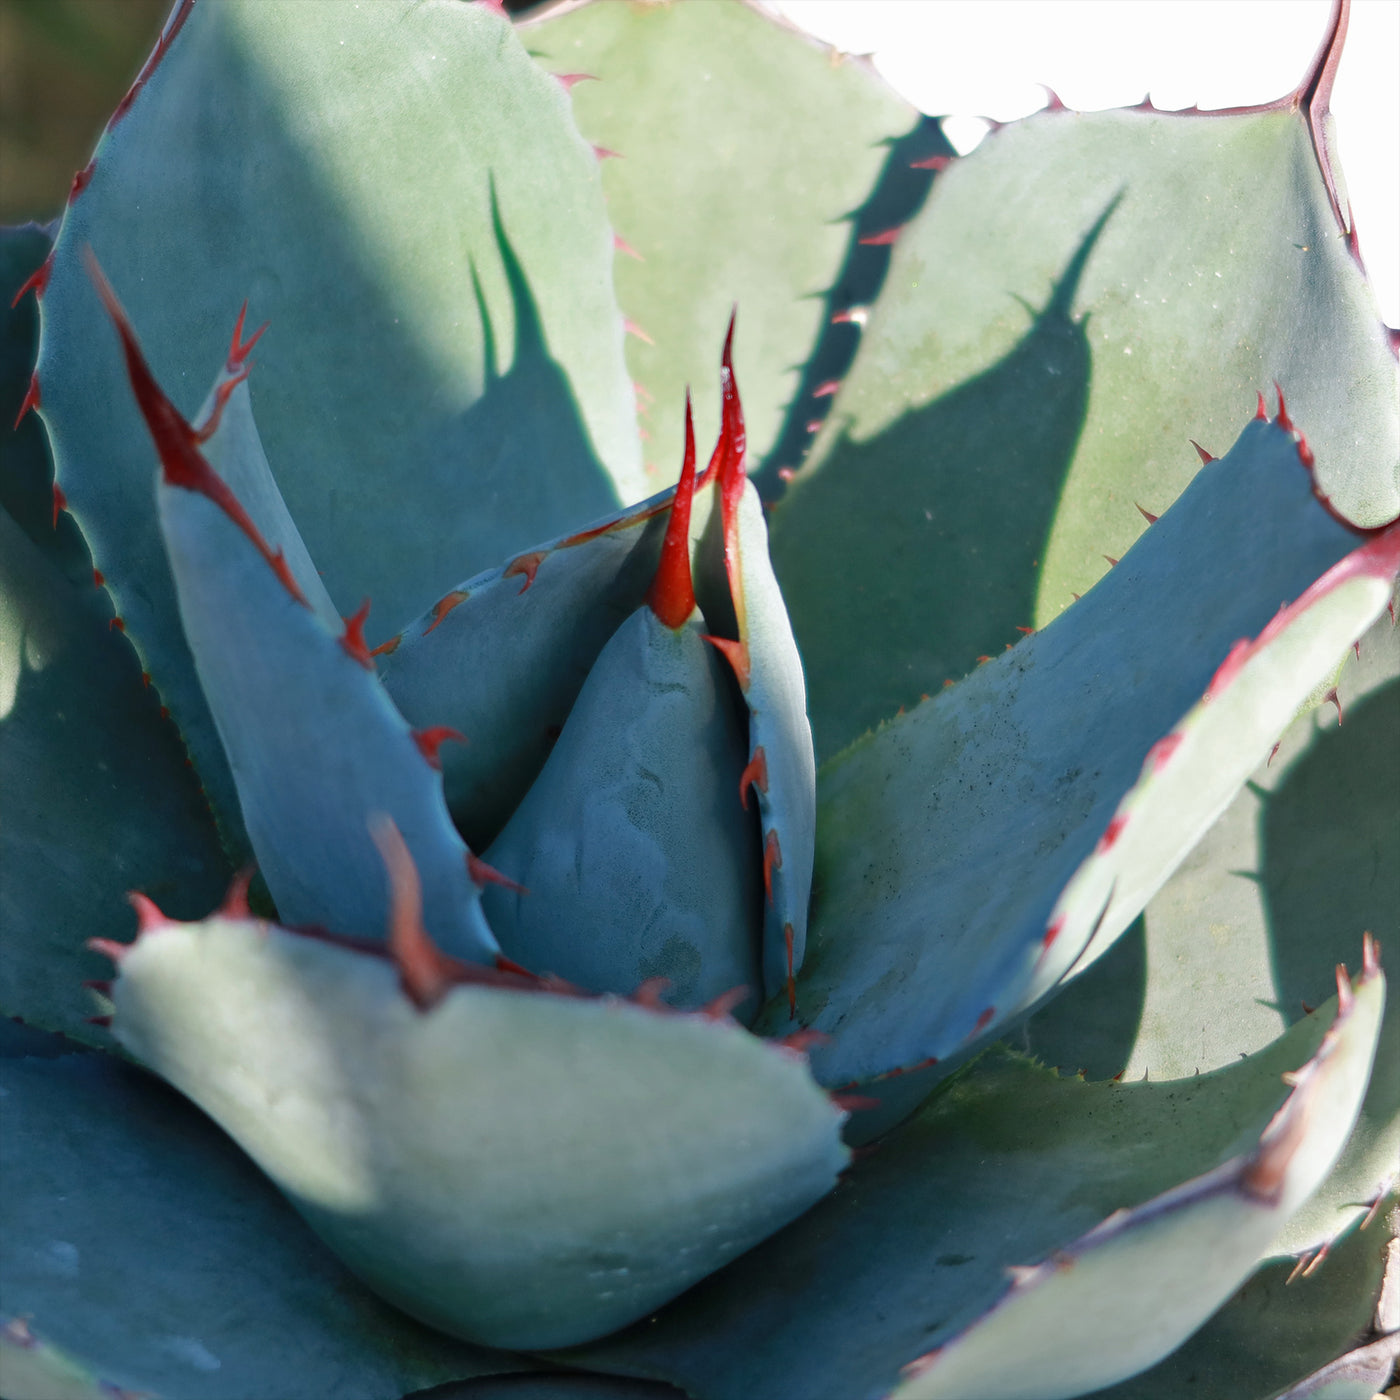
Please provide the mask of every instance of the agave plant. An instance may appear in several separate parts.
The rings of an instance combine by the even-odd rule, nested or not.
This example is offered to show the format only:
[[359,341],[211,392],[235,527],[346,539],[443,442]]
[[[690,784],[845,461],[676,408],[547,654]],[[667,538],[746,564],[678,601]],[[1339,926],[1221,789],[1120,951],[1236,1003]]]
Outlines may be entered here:
[[1379,943],[1400,924],[1393,593],[1400,557],[1395,351],[1368,292],[1326,116],[1346,6],[1297,90],[1273,105],[1215,113],[1047,111],[998,131],[966,160],[874,77],[743,4],[567,6],[520,20],[462,0],[180,0],[55,227],[7,233],[6,389],[20,418],[3,469],[5,1039],[0,1394],[33,1397],[464,1396],[937,1398],[1370,1395],[1400,1351],[1399,1265],[1383,1290],[1400,1129],[1400,1019],[1385,1010]]

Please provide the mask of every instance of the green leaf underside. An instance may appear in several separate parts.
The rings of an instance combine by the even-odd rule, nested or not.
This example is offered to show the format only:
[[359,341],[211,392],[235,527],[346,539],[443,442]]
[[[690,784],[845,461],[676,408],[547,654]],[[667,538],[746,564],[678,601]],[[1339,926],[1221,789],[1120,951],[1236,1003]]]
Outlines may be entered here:
[[848,1156],[839,1139],[840,1113],[812,1082],[800,1055],[757,1041],[731,1023],[650,1010],[634,1004],[457,984],[427,1013],[404,996],[392,961],[265,925],[219,919],[148,930],[121,960],[113,1031],[127,1048],[209,1111],[275,1180],[322,1237],[382,1295],[443,1330],[495,1346],[569,1345],[607,1333],[643,1315],[794,1217],[829,1190]]
[[496,842],[485,852],[488,863],[525,886],[526,893],[490,886],[482,893],[485,912],[506,956],[536,971],[552,972],[591,990],[627,994],[652,977],[668,978],[667,1000],[680,1007],[697,1007],[740,986],[748,990],[747,1020],[759,1006],[760,841],[754,820],[738,803],[738,781],[747,756],[747,738],[728,665],[705,640],[698,616],[674,632],[644,606],[618,628],[591,671],[546,766]]
[[[410,724],[449,724],[467,736],[468,743],[448,746],[441,752],[446,800],[470,845],[482,850],[495,838],[540,771],[599,653],[618,627],[644,600],[655,573],[669,513],[664,492],[631,510],[532,549],[457,585],[406,629],[379,662],[387,690]],[[708,508],[711,493],[707,491],[696,504]]]
[[[814,1051],[814,1068],[824,1082],[843,1083],[936,1057],[943,1062],[1035,1003],[1073,963],[1094,931],[1104,946],[1124,928],[1224,806],[1317,682],[1386,602],[1389,577],[1342,582],[1291,622],[1243,674],[1201,711],[1192,711],[1236,639],[1258,635],[1283,600],[1294,598],[1358,543],[1317,504],[1292,440],[1275,425],[1254,421],[1228,456],[1213,463],[1081,605],[961,683],[854,746],[823,771],[812,935],[798,994],[799,1018],[835,1039]],[[1144,768],[1148,751],[1180,722],[1187,724],[1169,764]],[[787,1009],[770,1005],[762,1024],[779,1025]],[[1095,850],[1115,817],[1122,817],[1107,848]]]
[[1014,639],[1016,626],[1045,625],[1125,553],[1145,525],[1134,503],[1160,515],[1198,468],[1189,438],[1220,454],[1258,391],[1277,378],[1316,455],[1322,488],[1347,517],[1372,528],[1400,514],[1400,430],[1395,409],[1395,365],[1366,282],[1335,225],[1304,121],[1289,111],[1203,118],[1120,111],[1091,114],[1050,112],[1001,130],[941,175],[921,213],[904,229],[860,348],[807,465],[773,519],[774,556],[806,663],[820,759]]
[[[1345,723],[1340,726],[1330,705],[1299,717],[1206,837],[1146,907],[1146,946],[1138,952],[1116,948],[1029,1022],[1021,1045],[1067,1069],[1091,1064],[1090,1077],[1175,1078],[1220,1067],[1265,1045],[1327,996],[1336,963],[1347,959],[1363,929],[1373,932],[1384,949],[1400,946],[1400,837],[1393,814],[1400,773],[1400,634],[1384,614],[1361,639],[1359,661],[1348,654],[1338,687]],[[1400,1162],[1400,1009],[1392,1003],[1385,1018],[1377,1064],[1356,1129],[1331,1177],[1274,1244],[1278,1254],[1315,1250],[1361,1218]],[[1108,1029],[1122,1002],[1130,1002],[1129,1019],[1117,1030]]]
[[[693,385],[698,437],[706,441],[719,423],[719,399],[712,386],[712,354],[733,306],[740,312],[735,361],[745,400],[752,465],[829,400],[805,398],[816,386],[804,372],[832,311],[845,305],[839,284],[858,234],[876,232],[858,219],[895,153],[889,148],[918,123],[918,114],[861,61],[833,64],[827,50],[746,4],[590,5],[522,27],[521,38],[546,69],[561,74],[588,73],[571,91],[578,123],[586,138],[619,155],[603,164],[602,179],[614,230],[639,257],[621,253],[615,267],[619,304],[648,339],[629,337],[626,357],[637,384],[647,470],[658,487],[679,475],[684,389]],[[900,174],[912,155],[900,149]]]
[[178,735],[140,679],[139,664],[125,641],[108,627],[106,603],[91,586],[79,591],[5,513],[0,513],[0,786],[4,793],[0,843],[0,923],[4,929],[4,957],[0,961],[0,1012],[86,1040],[108,1038],[85,1021],[95,1011],[82,980],[106,975],[106,964],[82,948],[83,937],[125,938],[133,925],[125,897],[131,889],[143,889],[180,917],[200,916],[219,899],[230,877],[207,806],[185,762]]
[[43,307],[39,374],[59,479],[151,673],[178,720],[221,814],[238,810],[185,647],[146,492],[151,452],[79,254],[89,243],[145,334],[153,366],[187,415],[216,364],[245,297],[251,326],[273,323],[257,349],[253,407],[283,495],[342,613],[371,595],[385,633],[430,604],[449,582],[641,494],[643,482],[611,278],[612,242],[593,154],[575,130],[564,93],[532,64],[503,19],[481,6],[441,3],[346,6],[314,0],[282,7],[244,1],[193,8],[162,63],[100,145],[89,184],[67,210]]
[[186,636],[233,771],[251,844],[280,914],[288,923],[318,925],[343,934],[382,938],[388,926],[389,889],[369,825],[382,814],[393,819],[408,845],[423,880],[425,920],[446,949],[469,960],[489,961],[497,951],[469,871],[466,848],[452,825],[442,798],[441,780],[371,670],[295,596],[222,507],[203,494],[161,482],[158,503]]
[[[769,1395],[819,1400],[886,1394],[898,1384],[900,1368],[942,1344],[944,1361],[905,1383],[899,1394],[975,1397],[1076,1395],[1151,1364],[1183,1339],[1249,1275],[1282,1215],[1295,1208],[1341,1147],[1364,1087],[1384,995],[1382,978],[1362,981],[1343,1033],[1300,1091],[1309,1097],[1265,1136],[1276,1143],[1284,1127],[1306,1119],[1277,1208],[1255,1199],[1239,1185],[1243,1165],[1284,1096],[1277,1076],[1317,1052],[1328,1016],[1309,1019],[1261,1054],[1210,1075],[1160,1084],[1091,1084],[1063,1078],[1003,1049],[993,1051],[855,1166],[832,1197],[654,1319],[611,1340],[568,1354],[575,1363],[679,1384],[695,1400]],[[1058,1273],[1052,1264],[1009,1285],[1004,1271],[1059,1254],[1074,1255],[1075,1266]],[[1061,1294],[1080,1278],[1104,1290],[1091,1304]],[[1005,1327],[1028,1304],[1042,1316]],[[1146,1250],[1151,1262],[1135,1258],[1122,1273],[1122,1253]],[[1209,1217],[1213,1242],[1202,1243],[1201,1225]],[[1189,1279],[1188,1298],[1173,1281]]]
[[[422,1327],[376,1298],[327,1253],[291,1209],[215,1127],[163,1086],[109,1056],[73,1055],[54,1060],[0,1060],[7,1127],[0,1140],[6,1190],[0,1200],[6,1313],[27,1317],[36,1336],[67,1354],[68,1364],[126,1390],[191,1400],[246,1400],[253,1395],[312,1400],[333,1393],[354,1400],[396,1400],[404,1391],[521,1366],[517,1358],[470,1347]],[[31,1391],[5,1389],[5,1395],[29,1398]],[[10,1374],[7,1351],[0,1374]]]

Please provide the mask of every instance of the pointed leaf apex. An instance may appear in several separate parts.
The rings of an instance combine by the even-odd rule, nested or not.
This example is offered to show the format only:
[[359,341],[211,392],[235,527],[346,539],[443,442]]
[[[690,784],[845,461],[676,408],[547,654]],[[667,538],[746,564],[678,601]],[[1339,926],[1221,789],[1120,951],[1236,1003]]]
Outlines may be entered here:
[[364,626],[370,610],[370,601],[367,597],[354,614],[344,619],[344,631],[340,641],[342,647],[350,657],[368,670],[375,671],[375,664],[364,635]]
[[730,1018],[735,1008],[747,1001],[752,994],[750,988],[740,984],[717,996],[700,1008],[700,1014],[711,1020],[725,1020]]
[[750,664],[747,647],[743,642],[723,638],[710,634],[703,634],[703,640],[711,644],[724,655],[730,664],[742,691],[747,692],[751,677]]
[[416,866],[399,830],[391,818],[382,812],[369,820],[370,833],[385,863],[390,886],[390,905],[388,939],[390,954],[399,970],[401,987],[418,1010],[426,1012],[436,1005],[451,984],[451,974],[445,958],[423,926],[421,885]]
[[26,392],[22,400],[13,425],[13,429],[18,429],[23,420],[31,410],[37,410],[41,405],[41,393],[37,370],[31,373]]
[[696,605],[689,555],[689,528],[696,482],[695,462],[696,458],[691,396],[687,387],[685,405],[683,466],[673,501],[656,573],[648,593],[647,601],[652,611],[665,626],[674,630],[684,626],[694,612]]
[[763,745],[755,747],[751,758],[741,774],[739,785],[739,794],[741,806],[748,808],[749,787],[756,787],[762,793],[767,794],[769,785],[766,756]]
[[1288,415],[1284,395],[1279,382],[1275,379],[1274,384],[1278,399],[1278,411],[1276,417],[1277,424],[1286,431],[1293,432],[1293,423]]
[[41,300],[51,277],[53,261],[53,253],[51,249],[43,262],[20,286],[11,301],[11,309],[15,308],[27,293],[33,292],[37,300]]
[[1265,401],[1262,391],[1257,391],[1257,408],[1254,416],[1256,420],[1267,421],[1268,417],[1267,407]]
[[1379,942],[1370,931],[1363,933],[1363,949],[1362,978],[1364,982],[1379,974],[1380,969],[1380,960],[1381,950]]
[[155,929],[166,926],[172,922],[149,897],[139,891],[128,892],[127,899],[136,913],[138,920],[138,937]]
[[310,607],[279,550],[273,551],[227,484],[198,450],[196,433],[159,386],[147,363],[124,310],[89,247],[83,255],[90,277],[119,336],[133,393],[158,453],[164,481],[169,485],[207,496],[245,534],[299,604]]
[[100,938],[87,939],[84,945],[87,949],[106,957],[119,966],[121,961],[131,950],[132,945],[118,943],[112,940]]

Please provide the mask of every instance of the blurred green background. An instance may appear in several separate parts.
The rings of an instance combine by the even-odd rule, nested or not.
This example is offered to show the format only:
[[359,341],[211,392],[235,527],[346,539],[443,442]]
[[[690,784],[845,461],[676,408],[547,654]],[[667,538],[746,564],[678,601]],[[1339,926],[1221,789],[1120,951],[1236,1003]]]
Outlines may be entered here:
[[105,122],[154,45],[169,5],[169,0],[0,0],[0,222],[45,221],[60,213],[74,172],[86,163]]

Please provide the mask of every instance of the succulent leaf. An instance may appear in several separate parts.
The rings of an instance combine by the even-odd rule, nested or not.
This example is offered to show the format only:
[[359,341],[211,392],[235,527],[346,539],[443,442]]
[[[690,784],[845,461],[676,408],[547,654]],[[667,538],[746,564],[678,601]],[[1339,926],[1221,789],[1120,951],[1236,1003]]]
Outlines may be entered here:
[[24,289],[38,284],[52,246],[52,227],[32,224],[0,228],[0,432],[6,432],[0,475],[0,505],[38,547],[55,560],[68,580],[81,586],[90,580],[92,563],[74,522],[58,508],[45,430],[33,408],[33,373],[38,336],[38,308]]
[[[586,1341],[642,1316],[791,1219],[829,1190],[848,1156],[839,1139],[840,1112],[811,1080],[801,1056],[760,1042],[722,1019],[516,987],[508,974],[475,973],[464,963],[425,997],[404,995],[395,961],[376,944],[356,948],[242,919],[217,917],[198,924],[153,926],[119,956],[113,1029],[120,1042],[212,1115],[277,1183],[326,1242],[383,1296],[433,1326],[486,1345],[534,1348]],[[410,898],[399,874],[398,918]]]
[[[1003,1049],[988,1055],[856,1164],[843,1186],[804,1218],[645,1324],[569,1357],[599,1368],[672,1381],[697,1400],[736,1400],[758,1393],[838,1400],[854,1395],[1073,1396],[1146,1366],[1181,1341],[1248,1275],[1284,1213],[1297,1208],[1339,1151],[1363,1093],[1384,998],[1384,983],[1368,951],[1366,967],[1328,1034],[1318,1022],[1301,1023],[1267,1051],[1214,1073],[1174,1082],[1122,1085],[1067,1080]],[[1084,1318],[1122,1318],[1083,1341]],[[1084,1303],[1073,1291],[1096,1285],[1115,1300]],[[1001,1320],[1034,1308],[1038,1324],[1012,1328]],[[1298,1084],[1283,1106],[1279,1073],[1288,1068]]]
[[[814,935],[797,999],[802,1022],[837,1038],[813,1054],[824,1082],[842,1083],[937,1058],[935,1076],[1048,992],[1094,938],[1103,947],[1121,932],[1227,802],[1334,661],[1384,607],[1393,586],[1400,529],[1394,527],[1348,555],[1357,538],[1318,504],[1292,438],[1274,424],[1254,422],[1229,455],[1213,463],[1078,607],[955,687],[854,746],[823,772]],[[787,1010],[770,1004],[761,1025],[777,1026]],[[1268,622],[1280,598],[1299,600],[1292,611]],[[1335,563],[1337,571],[1301,599],[1307,584]],[[1231,648],[1237,637],[1260,636],[1250,651]],[[1174,658],[1168,675],[1152,662],[1165,654]]]
[[657,976],[670,983],[664,995],[677,1006],[694,1007],[739,988],[750,1021],[761,1004],[759,946],[761,843],[753,820],[737,796],[748,747],[726,663],[705,642],[698,617],[673,630],[645,606],[623,623],[599,656],[538,779],[485,858],[525,890],[489,887],[482,893],[486,913],[506,955],[536,971],[554,973],[591,990],[624,993]]
[[[468,853],[449,820],[434,759],[442,732],[414,731],[398,713],[379,683],[363,637],[364,609],[332,634],[304,596],[283,552],[263,537],[230,486],[204,459],[197,430],[184,421],[152,376],[121,307],[93,264],[94,275],[120,337],[133,388],[160,460],[156,493],[161,532],[178,594],[181,622],[232,770],[249,838],[282,918],[355,935],[379,937],[387,925],[388,898],[369,828],[371,816],[386,814],[396,822],[425,873],[427,918],[444,945],[463,957],[490,961],[498,951],[469,872]],[[270,482],[260,504],[274,510],[282,505]]]
[[439,597],[446,583],[635,498],[645,490],[611,279],[612,243],[593,153],[575,130],[565,94],[531,62],[504,19],[482,5],[390,1],[349,13],[335,0],[278,6],[242,1],[177,7],[161,56],[110,124],[66,211],[45,291],[38,377],[59,480],[146,664],[180,725],[220,814],[237,812],[229,776],[183,640],[159,536],[144,502],[150,451],[117,357],[91,353],[103,313],[78,255],[89,244],[126,298],[163,382],[223,361],[229,322],[246,298],[250,323],[275,327],[260,345],[256,416],[282,492],[342,613],[373,596],[386,635]]
[[[1400,835],[1392,816],[1400,771],[1400,635],[1385,615],[1361,638],[1358,658],[1348,657],[1337,688],[1346,723],[1338,725],[1331,705],[1300,715],[1221,818],[1145,910],[1146,944],[1123,959],[1117,946],[1027,1024],[1024,1045],[1046,1060],[1070,1068],[1093,1064],[1090,1077],[1173,1078],[1217,1068],[1261,1047],[1325,999],[1333,968],[1362,930],[1371,930],[1385,947],[1400,937]],[[1392,1003],[1385,1017],[1375,1071],[1356,1127],[1333,1174],[1270,1249],[1307,1263],[1363,1217],[1394,1180],[1400,1156],[1400,1009]],[[1094,1048],[1098,1028],[1119,1017],[1123,1002],[1131,1002],[1129,1023],[1110,1032],[1107,1054]]]
[[[5,1177],[0,1394],[363,1395],[750,1396],[1164,1400],[1213,1382],[1239,1400],[1346,1395],[1377,1382],[1400,1323],[1400,1244],[1381,1255],[1400,1141],[1400,1013],[1386,1016],[1376,940],[1400,929],[1393,814],[1400,635],[1378,620],[1400,573],[1400,435],[1393,354],[1368,293],[1327,116],[1348,0],[1295,93],[1218,115],[1044,110],[956,160],[936,123],[748,3],[637,7],[563,3],[513,30],[501,0],[182,0],[72,187],[61,226],[0,235],[0,278],[22,294],[0,328],[0,390],[20,424],[0,471],[0,904],[7,944],[0,1021]],[[698,479],[689,394],[680,487],[664,491],[680,411],[736,295],[743,304],[753,452],[725,340],[714,454]],[[292,1206],[164,1087],[67,1036],[137,1056],[226,1127]],[[1222,430],[1275,374],[1284,385],[1221,461]],[[210,916],[222,875],[253,847],[278,908],[241,873]],[[118,970],[80,1007],[84,935]],[[97,267],[98,254],[136,310],[158,379]],[[756,1036],[731,1021],[742,985],[762,988]],[[1313,1011],[1360,938],[1362,974]],[[448,1341],[420,1324],[478,1343],[549,1351],[528,1360]]]
[[206,802],[186,765],[178,735],[141,679],[139,664],[121,635],[111,630],[104,598],[89,585],[81,591],[64,577],[59,561],[41,551],[4,512],[0,514],[0,786],[4,792],[4,819],[0,826],[0,923],[4,930],[4,957],[0,961],[0,1012],[83,1040],[109,1042],[88,1020],[94,1010],[81,982],[106,975],[105,964],[83,949],[73,929],[106,938],[125,937],[132,924],[124,897],[131,888],[147,888],[180,914],[194,917],[217,901],[230,876]]
[[857,241],[907,217],[927,188],[930,175],[907,169],[911,160],[948,148],[934,126],[888,89],[867,64],[853,60],[833,66],[829,52],[751,5],[715,0],[704,6],[586,4],[524,23],[520,34],[527,48],[556,74],[588,74],[570,92],[583,135],[620,158],[604,161],[601,178],[617,236],[626,244],[614,270],[621,309],[642,334],[628,339],[627,358],[637,385],[646,456],[659,484],[675,477],[685,387],[697,385],[696,415],[702,440],[718,426],[721,403],[710,395],[710,348],[737,301],[747,330],[739,361],[748,401],[754,462],[785,451],[794,466],[809,437],[805,425],[830,399],[811,396],[822,380],[838,378],[858,340],[855,326],[827,327],[831,314],[873,294],[890,252]]
[[665,491],[624,512],[527,551],[456,585],[390,642],[379,660],[386,689],[410,724],[450,724],[469,740],[442,754],[445,796],[469,843],[484,849],[496,836],[540,772],[593,664],[620,622],[642,604],[656,569],[671,493]]
[[[1348,520],[1373,528],[1400,515],[1400,426],[1395,415],[1396,363],[1365,278],[1333,211],[1309,130],[1303,89],[1296,102],[1236,115],[1048,111],[993,133],[974,154],[938,174],[929,201],[900,234],[887,278],[821,436],[773,520],[773,551],[807,669],[819,759],[971,666],[1022,626],[1044,626],[1125,552],[1145,524],[1132,503],[1157,513],[1183,490],[1198,465],[1189,437],[1217,451],[1234,436],[1241,406],[1276,378],[1316,457],[1320,490]],[[865,587],[853,593],[826,565],[838,552]],[[879,665],[850,666],[853,648],[880,655]]]
[[72,1054],[56,1059],[0,1059],[6,1113],[0,1153],[6,1187],[0,1206],[6,1313],[28,1319],[24,1329],[39,1345],[31,1347],[12,1322],[0,1331],[0,1393],[27,1398],[46,1393],[29,1382],[35,1370],[55,1383],[54,1396],[162,1395],[202,1400],[244,1400],[252,1394],[308,1400],[334,1393],[372,1400],[393,1400],[404,1392],[458,1378],[519,1368],[518,1359],[464,1345],[423,1327],[376,1298],[335,1261],[247,1159],[197,1111],[140,1072],[108,1055]]

